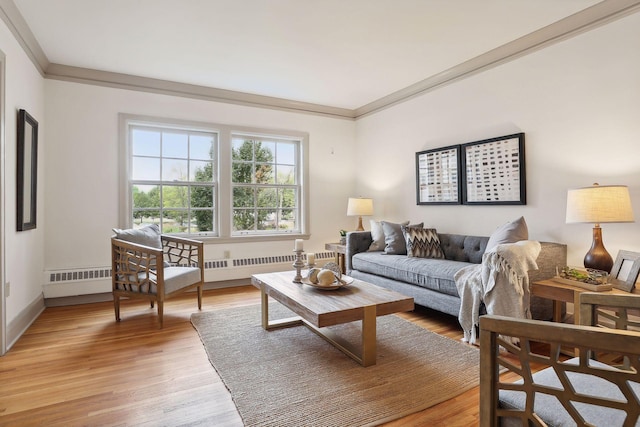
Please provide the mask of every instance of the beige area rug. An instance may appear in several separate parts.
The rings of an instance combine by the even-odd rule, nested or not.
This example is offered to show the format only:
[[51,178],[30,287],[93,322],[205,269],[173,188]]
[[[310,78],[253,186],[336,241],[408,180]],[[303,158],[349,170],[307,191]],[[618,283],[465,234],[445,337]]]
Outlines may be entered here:
[[[226,385],[246,426],[310,427],[315,426],[368,426],[390,421],[427,408],[454,397],[477,385],[479,380],[479,353],[478,349],[436,334],[393,315],[379,317],[377,326],[378,346],[377,365],[364,368],[308,329],[302,326],[266,331],[260,325],[260,305],[192,314],[191,321],[199,334],[212,364]],[[341,334],[359,337],[360,321],[352,324],[337,326]],[[270,318],[275,319],[292,315],[276,302],[270,309]]]

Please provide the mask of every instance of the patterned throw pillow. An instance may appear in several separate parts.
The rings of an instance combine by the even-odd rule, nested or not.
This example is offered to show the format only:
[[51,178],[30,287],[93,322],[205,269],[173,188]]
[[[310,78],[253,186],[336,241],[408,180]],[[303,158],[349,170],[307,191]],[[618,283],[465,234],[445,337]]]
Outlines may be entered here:
[[436,229],[430,228],[424,228],[402,227],[402,231],[404,235],[406,243],[408,257],[430,258],[443,259],[445,258]]

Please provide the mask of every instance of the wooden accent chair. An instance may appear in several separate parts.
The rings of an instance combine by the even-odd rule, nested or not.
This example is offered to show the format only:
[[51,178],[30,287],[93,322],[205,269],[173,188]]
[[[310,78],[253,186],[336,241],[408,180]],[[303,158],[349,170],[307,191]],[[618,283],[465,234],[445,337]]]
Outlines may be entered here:
[[[480,319],[480,426],[489,426],[631,426],[640,425],[640,332],[632,329],[639,324],[629,320],[628,311],[640,309],[640,295],[612,295],[597,293],[582,293],[580,297],[581,326],[487,315]],[[578,356],[571,359],[561,355],[561,347],[577,351]],[[500,370],[510,371],[510,380],[516,382],[500,382]],[[542,354],[532,352],[532,348],[546,348],[538,343],[549,343],[549,352]],[[518,338],[519,344],[514,346],[512,338]],[[608,327],[603,327],[601,323],[608,323]]]
[[160,234],[157,224],[140,229],[122,230],[114,229],[115,234],[111,239],[112,269],[112,291],[116,321],[120,321],[120,298],[140,298],[149,300],[152,309],[157,302],[160,327],[163,328],[163,312],[165,300],[189,290],[197,289],[198,309],[202,308],[202,297],[204,278],[203,243],[195,240]]

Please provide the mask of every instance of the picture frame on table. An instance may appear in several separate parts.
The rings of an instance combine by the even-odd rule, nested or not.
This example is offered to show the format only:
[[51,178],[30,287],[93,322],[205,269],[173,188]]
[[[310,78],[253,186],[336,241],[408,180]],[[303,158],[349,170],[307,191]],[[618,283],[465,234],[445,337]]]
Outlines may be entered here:
[[610,274],[612,286],[616,288],[630,293],[634,288],[640,272],[640,253],[624,250],[620,250],[618,253]]
[[462,170],[462,190],[463,204],[470,205],[526,205],[526,199],[525,144],[524,132],[461,144]]
[[417,205],[461,204],[461,178],[460,173],[461,167],[460,144],[446,147],[421,151],[416,153],[416,197]]
[[18,110],[17,137],[17,163],[16,167],[17,173],[17,195],[16,199],[17,205],[16,209],[17,217],[17,231],[24,231],[36,228],[37,203],[37,162],[38,140],[38,122],[24,109]]

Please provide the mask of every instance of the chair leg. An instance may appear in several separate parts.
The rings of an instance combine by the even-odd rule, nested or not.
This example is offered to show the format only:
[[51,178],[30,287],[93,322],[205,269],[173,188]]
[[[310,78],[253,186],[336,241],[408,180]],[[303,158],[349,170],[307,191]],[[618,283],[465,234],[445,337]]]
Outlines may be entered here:
[[203,286],[201,285],[197,287],[198,299],[198,309],[201,310],[202,308],[203,289]]
[[150,307],[153,308],[154,308],[154,301],[152,300],[150,300]]
[[163,308],[164,302],[160,300],[159,299],[157,303],[158,307],[158,313],[160,325],[160,328],[163,328]]
[[119,296],[115,295],[113,296],[114,308],[116,322],[119,322],[120,320],[120,300]]

